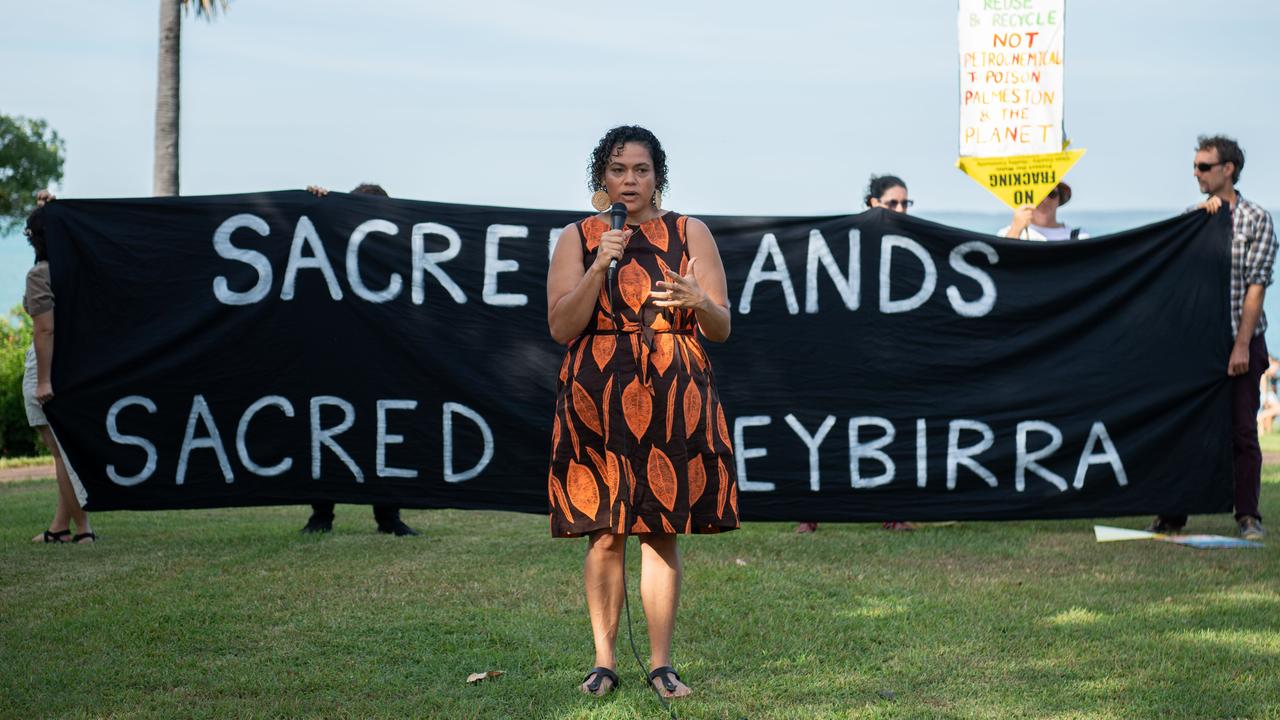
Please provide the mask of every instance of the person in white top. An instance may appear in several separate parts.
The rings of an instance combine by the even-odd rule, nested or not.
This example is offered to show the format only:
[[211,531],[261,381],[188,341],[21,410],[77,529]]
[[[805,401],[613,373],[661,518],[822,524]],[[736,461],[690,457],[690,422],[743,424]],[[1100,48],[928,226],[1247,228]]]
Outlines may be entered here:
[[1071,187],[1065,183],[1059,183],[1037,206],[1023,205],[1014,212],[1011,224],[999,230],[997,234],[1003,237],[1040,241],[1056,241],[1089,238],[1088,234],[1083,232],[1077,227],[1072,227],[1058,221],[1056,214],[1057,210],[1069,202],[1072,195]]

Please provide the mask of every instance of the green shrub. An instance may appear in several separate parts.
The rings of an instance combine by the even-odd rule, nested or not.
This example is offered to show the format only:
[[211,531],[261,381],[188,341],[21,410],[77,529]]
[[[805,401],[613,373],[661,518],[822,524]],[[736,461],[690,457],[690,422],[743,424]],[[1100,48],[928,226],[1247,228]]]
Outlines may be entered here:
[[38,455],[47,453],[36,431],[28,425],[22,392],[22,383],[26,350],[31,345],[32,329],[31,320],[19,306],[15,306],[6,317],[0,317],[0,457],[16,457]]

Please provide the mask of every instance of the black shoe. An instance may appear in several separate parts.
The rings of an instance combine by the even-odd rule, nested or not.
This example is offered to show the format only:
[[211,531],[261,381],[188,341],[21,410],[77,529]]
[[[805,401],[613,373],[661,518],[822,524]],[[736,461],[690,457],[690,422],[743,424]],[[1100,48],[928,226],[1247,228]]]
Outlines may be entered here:
[[398,537],[409,536],[418,536],[420,533],[408,526],[400,520],[395,520],[394,522],[378,526],[378,533],[391,534]]
[[305,534],[324,533],[332,532],[332,521],[324,520],[320,520],[312,517],[300,532]]
[[1184,525],[1176,524],[1173,523],[1162,516],[1157,516],[1146,529],[1149,532],[1168,535],[1174,535],[1182,532]]

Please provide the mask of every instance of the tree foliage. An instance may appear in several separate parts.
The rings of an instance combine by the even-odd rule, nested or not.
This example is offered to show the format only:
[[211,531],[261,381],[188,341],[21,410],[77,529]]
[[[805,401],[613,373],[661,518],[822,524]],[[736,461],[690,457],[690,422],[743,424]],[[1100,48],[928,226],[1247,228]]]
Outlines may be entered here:
[[44,120],[0,114],[0,232],[10,232],[20,225],[35,207],[36,192],[62,180],[66,145],[56,132]]
[[20,457],[31,456],[47,452],[40,440],[37,432],[28,425],[22,388],[26,352],[31,345],[33,328],[31,319],[19,305],[11,309],[7,316],[0,315],[0,457]]

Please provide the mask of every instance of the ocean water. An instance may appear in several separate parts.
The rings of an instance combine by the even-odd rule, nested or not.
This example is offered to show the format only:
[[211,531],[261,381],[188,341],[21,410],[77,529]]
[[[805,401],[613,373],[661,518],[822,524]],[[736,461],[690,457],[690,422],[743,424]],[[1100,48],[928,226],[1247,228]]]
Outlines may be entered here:
[[7,316],[11,307],[21,303],[25,274],[33,261],[33,252],[20,232],[9,236],[0,236],[0,315]]
[[[1080,226],[1091,235],[1096,237],[1142,226],[1171,217],[1181,212],[1181,207],[1164,210],[1098,211],[1063,211],[1061,218],[1064,222]],[[21,302],[25,274],[32,262],[32,251],[19,232],[6,237],[0,237],[0,314],[7,314],[8,310]],[[939,212],[918,212],[921,217],[937,222],[978,232],[993,233],[1009,223],[1009,213]],[[1265,310],[1273,328],[1268,331],[1268,345],[1273,352],[1280,351],[1280,287],[1273,287],[1266,297]]]
[[[1174,208],[1166,210],[1085,211],[1075,212],[1066,209],[1060,213],[1060,220],[1073,226],[1079,226],[1093,238],[1143,226],[1178,215],[1184,210]],[[1010,224],[1012,213],[940,212],[917,212],[920,217],[944,224],[977,232],[994,233],[1001,228]]]

